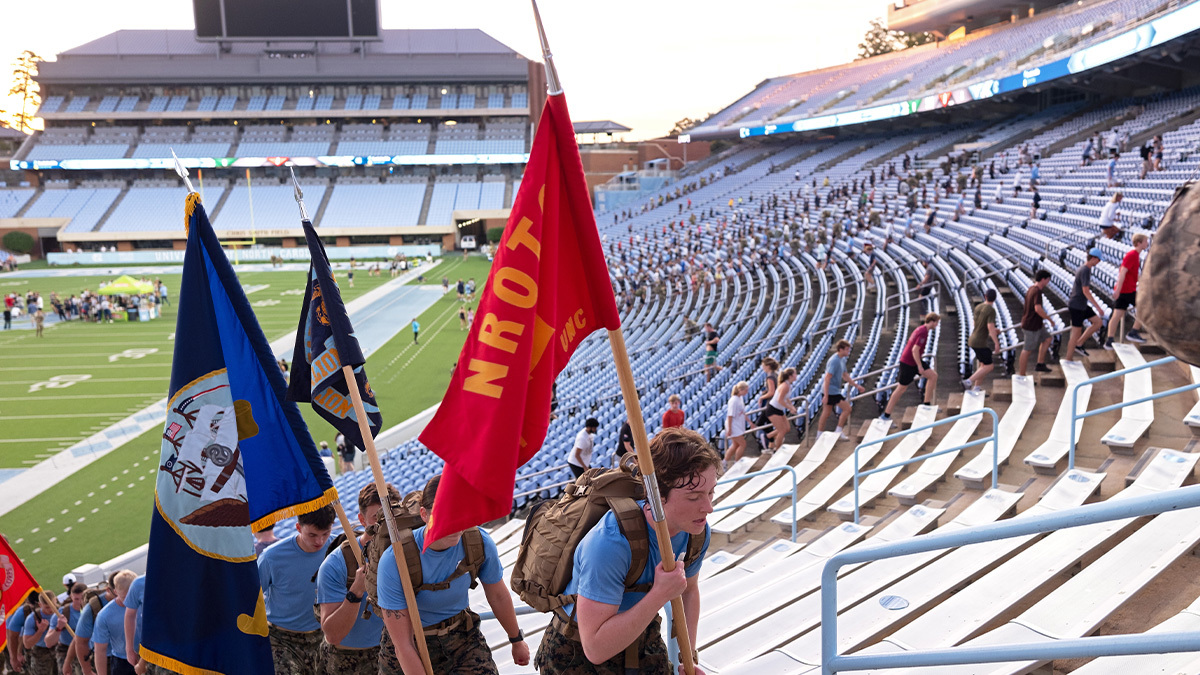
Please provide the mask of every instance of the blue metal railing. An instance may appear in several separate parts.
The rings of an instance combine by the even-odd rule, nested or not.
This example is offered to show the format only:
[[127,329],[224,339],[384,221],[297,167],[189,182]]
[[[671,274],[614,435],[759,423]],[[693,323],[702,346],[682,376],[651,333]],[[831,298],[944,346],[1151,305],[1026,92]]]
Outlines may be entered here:
[[[854,469],[853,482],[854,504],[854,523],[860,524],[860,509],[859,486],[860,478],[895,468],[922,461],[934,457],[991,442],[993,447],[992,489],[998,486],[998,426],[999,418],[993,409],[985,408],[953,416],[921,427],[913,428],[889,435],[876,440],[859,444],[854,451]],[[868,471],[860,471],[859,453],[862,448],[883,443],[964,419],[983,414],[989,415],[992,420],[992,435],[950,448],[913,457],[909,459],[878,467]]]
[[717,485],[736,482],[757,476],[785,471],[790,472],[792,487],[790,493],[779,493],[758,497],[754,499],[728,504],[723,504],[714,508],[713,512],[733,509],[741,506],[784,498],[791,496],[792,523],[790,541],[795,542],[797,535],[796,521],[797,517],[797,497],[798,477],[793,466],[783,466],[774,468],[761,470],[726,479],[718,480]]
[[1081,388],[1095,383],[1109,380],[1136,372],[1176,362],[1176,357],[1171,356],[1085,380],[1074,385],[1071,390],[1072,416],[1070,427],[1070,434],[1068,464],[1068,469],[1074,469],[1077,438],[1077,421],[1083,419],[1126,407],[1159,399],[1177,394],[1200,389],[1200,382],[1175,388],[1130,401],[1124,401],[1097,409],[1079,413],[1077,408],[1078,404],[1078,392]]
[[846,671],[894,668],[907,668],[1030,660],[1035,661],[1070,658],[1200,651],[1200,632],[1171,632],[1064,639],[1046,643],[1029,643],[981,646],[868,655],[838,655],[837,650],[837,598],[836,585],[839,570],[847,565],[1053,531],[1121,519],[1142,517],[1183,509],[1200,507],[1200,486],[1189,486],[1161,493],[1072,508],[1050,514],[1019,518],[873,546],[865,545],[835,555],[823,567],[821,585],[821,666],[823,675]]

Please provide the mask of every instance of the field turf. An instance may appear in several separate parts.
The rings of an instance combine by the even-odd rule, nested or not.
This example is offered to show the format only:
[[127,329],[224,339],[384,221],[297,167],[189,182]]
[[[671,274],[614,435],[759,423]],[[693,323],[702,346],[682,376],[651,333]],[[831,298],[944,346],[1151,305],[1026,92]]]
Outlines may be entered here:
[[[74,322],[47,327],[45,338],[38,340],[31,330],[0,331],[0,419],[0,470],[26,468],[166,396],[174,344],[175,305],[164,307],[163,318],[150,322],[101,324]],[[100,563],[146,542],[162,429],[153,429],[80,470],[41,495],[0,518],[0,530],[38,579],[50,585],[80,563]],[[459,328],[454,281],[474,277],[481,288],[487,277],[489,263],[476,257],[464,263],[459,256],[449,256],[430,272],[425,284],[440,284],[443,275],[451,279],[451,291],[420,316],[421,343],[413,346],[408,317],[394,317],[396,335],[368,359],[367,370],[387,428],[440,401],[466,333]],[[276,271],[239,273],[268,341],[286,335],[296,327],[304,281],[304,273]],[[52,290],[63,296],[100,285],[106,277],[68,277],[13,279],[0,274],[0,293],[36,290],[48,299]],[[372,277],[360,270],[353,290],[340,283],[347,302],[388,281],[387,275]],[[332,442],[336,432],[306,406],[301,407],[314,439]],[[179,267],[160,275],[177,301]]]

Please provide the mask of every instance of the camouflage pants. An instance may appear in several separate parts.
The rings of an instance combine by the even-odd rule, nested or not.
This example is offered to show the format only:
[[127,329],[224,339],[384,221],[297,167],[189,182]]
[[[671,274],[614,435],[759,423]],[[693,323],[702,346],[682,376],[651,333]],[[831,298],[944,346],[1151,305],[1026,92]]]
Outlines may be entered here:
[[320,647],[322,640],[322,634],[320,630],[303,633],[284,630],[269,624],[269,637],[276,675],[317,675],[322,673]]
[[[560,623],[556,618],[546,630],[539,647],[534,662],[541,675],[626,675],[625,653],[620,653],[601,664],[592,664],[585,655],[580,641],[576,638],[567,637],[560,628]],[[647,628],[640,639],[643,645],[638,651],[638,663],[636,672],[642,675],[672,675],[671,665],[668,658],[666,645],[661,636],[660,620],[657,616]]]
[[[498,675],[498,669],[480,629],[480,620],[477,614],[466,609],[466,624],[444,636],[425,636],[433,672],[442,675]],[[381,645],[379,671],[380,675],[401,675],[402,671],[395,656],[395,647],[385,629]],[[437,624],[426,629],[436,628]]]
[[53,650],[45,647],[35,647],[25,651],[26,658],[24,670],[24,675],[56,675],[56,662]]
[[374,647],[362,649],[344,649],[333,646],[326,641],[321,642],[321,653],[324,673],[338,675],[376,675],[379,671],[379,647]]
[[[54,651],[57,668],[56,673],[61,673],[66,657],[68,647],[60,645],[60,648],[56,648]],[[72,662],[73,664],[71,672],[75,675],[82,675],[82,669],[77,660]]]

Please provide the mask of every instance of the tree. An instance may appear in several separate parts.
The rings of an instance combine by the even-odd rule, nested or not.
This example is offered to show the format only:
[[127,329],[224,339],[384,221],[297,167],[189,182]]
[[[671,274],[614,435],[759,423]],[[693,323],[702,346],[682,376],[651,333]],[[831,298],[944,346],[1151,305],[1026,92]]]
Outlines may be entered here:
[[927,32],[915,33],[907,33],[900,31],[891,31],[886,28],[881,18],[877,18],[870,21],[870,28],[864,35],[863,41],[859,43],[859,58],[864,59],[935,41],[936,37],[931,33]]
[[685,117],[676,122],[668,134],[668,137],[672,137],[687,133],[688,130],[701,124],[709,118],[713,114],[711,113],[701,118],[691,118]]
[[40,88],[34,78],[37,74],[38,63],[44,60],[32,50],[25,50],[13,64],[12,78],[12,84],[8,94],[20,100],[20,107],[8,112],[8,116],[12,123],[12,127],[20,131],[27,133],[33,130],[32,122],[36,119],[36,114],[41,102]]
[[4,235],[2,241],[3,247],[21,256],[33,250],[35,241],[32,236],[25,232],[18,230],[13,230]]

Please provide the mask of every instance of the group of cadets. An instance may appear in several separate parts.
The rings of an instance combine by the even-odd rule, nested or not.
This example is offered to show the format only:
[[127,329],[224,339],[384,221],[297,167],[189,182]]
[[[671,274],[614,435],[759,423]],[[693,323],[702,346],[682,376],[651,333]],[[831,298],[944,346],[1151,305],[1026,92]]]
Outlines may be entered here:
[[[610,674],[637,672],[646,675],[670,675],[671,667],[659,623],[659,609],[681,595],[693,652],[700,608],[697,578],[709,541],[708,517],[721,464],[720,457],[698,433],[675,427],[660,432],[650,444],[671,545],[679,564],[668,573],[661,562],[651,508],[644,499],[636,502],[646,519],[645,542],[635,542],[637,549],[649,551],[636,584],[629,585],[635,546],[611,511],[599,521],[571,553],[571,578],[563,594],[573,603],[552,620],[536,656],[536,665],[545,675]],[[257,558],[276,674],[283,675],[334,673],[341,675],[415,675],[423,673],[393,546],[373,558],[372,539],[383,530],[382,503],[374,483],[360,490],[357,539],[367,562],[358,565],[347,544],[329,545],[335,511],[328,506],[297,517],[296,533],[267,547]],[[433,672],[466,675],[499,673],[475,613],[470,608],[469,591],[481,583],[488,604],[511,642],[511,657],[517,665],[529,665],[532,655],[521,631],[494,540],[479,527],[440,538],[425,548],[425,526],[418,526],[403,546]],[[170,672],[144,661],[139,654],[144,578],[124,569],[110,575],[100,590],[72,581],[57,607],[33,594],[8,620],[5,671],[32,675],[120,675]],[[440,480],[435,476],[417,498],[421,520],[428,522]],[[400,503],[399,495],[388,485],[390,502]]]

